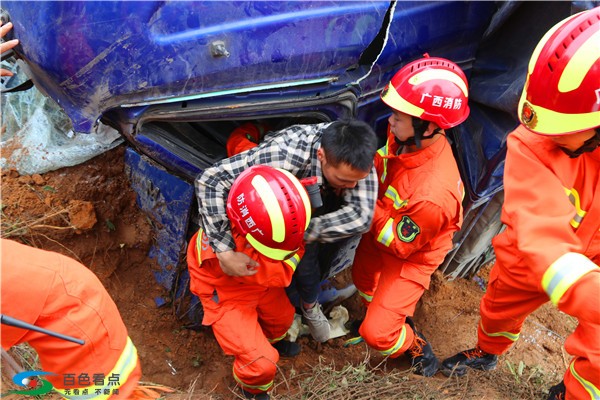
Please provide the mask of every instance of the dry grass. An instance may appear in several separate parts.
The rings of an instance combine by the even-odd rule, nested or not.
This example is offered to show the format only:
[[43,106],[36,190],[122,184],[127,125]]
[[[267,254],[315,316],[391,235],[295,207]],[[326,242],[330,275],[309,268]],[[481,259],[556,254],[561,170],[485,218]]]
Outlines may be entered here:
[[47,223],[48,221],[53,220],[57,217],[63,217],[67,216],[69,212],[69,208],[64,208],[49,213],[37,218],[33,218],[26,220],[22,220],[18,218],[14,219],[7,217],[3,212],[0,216],[0,237],[5,238],[17,237],[29,235],[38,230],[75,230],[76,228],[70,225],[66,226],[59,226]]
[[518,369],[512,372],[510,368],[502,366],[492,372],[471,371],[464,377],[443,378],[440,373],[434,378],[426,378],[413,374],[412,370],[397,370],[385,371],[382,364],[371,368],[367,359],[358,365],[346,365],[339,369],[333,365],[320,363],[312,368],[312,372],[291,379],[291,386],[297,388],[295,393],[278,395],[277,387],[272,398],[276,400],[302,399],[307,400],[368,400],[372,399],[423,400],[461,400],[504,399],[537,400],[546,399],[549,387],[558,382],[560,377],[550,376],[539,368],[523,366],[518,376]]

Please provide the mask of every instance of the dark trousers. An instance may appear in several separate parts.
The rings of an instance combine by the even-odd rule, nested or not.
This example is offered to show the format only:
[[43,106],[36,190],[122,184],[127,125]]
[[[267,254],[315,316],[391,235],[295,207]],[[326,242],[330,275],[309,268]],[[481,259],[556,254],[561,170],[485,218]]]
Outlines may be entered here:
[[313,303],[317,300],[320,290],[321,273],[320,269],[319,256],[321,245],[317,242],[316,242],[305,245],[305,254],[299,263],[293,276],[290,288],[296,290],[301,300],[305,303]]

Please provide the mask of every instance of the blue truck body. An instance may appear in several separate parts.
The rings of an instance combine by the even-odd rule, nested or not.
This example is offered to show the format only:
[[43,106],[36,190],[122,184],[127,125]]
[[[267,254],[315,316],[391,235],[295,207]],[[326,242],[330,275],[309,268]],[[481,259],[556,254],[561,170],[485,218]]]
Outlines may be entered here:
[[[501,194],[506,135],[517,125],[516,104],[523,85],[528,57],[538,40],[550,26],[579,9],[593,6],[587,2],[401,1],[43,1],[2,1],[2,7],[14,24],[14,35],[21,41],[16,53],[27,64],[27,73],[38,88],[56,101],[71,119],[76,132],[93,133],[99,121],[115,127],[127,139],[126,164],[131,183],[138,196],[138,204],[153,219],[157,240],[151,252],[163,269],[155,273],[158,282],[172,293],[172,298],[156,302],[175,301],[180,314],[194,314],[197,298],[185,303],[187,271],[180,264],[190,232],[196,229],[197,213],[192,180],[204,169],[225,156],[224,143],[232,129],[244,121],[267,120],[282,125],[298,122],[321,122],[352,116],[370,123],[383,141],[390,111],[379,99],[379,93],[399,68],[426,53],[458,62],[469,78],[471,115],[467,121],[449,133],[467,191],[464,229],[455,236],[455,246],[441,269],[450,277],[468,276],[488,254],[489,238],[472,239],[491,200]],[[347,241],[324,279],[348,267],[357,241]],[[455,260],[467,241],[486,241],[481,251],[463,253],[468,262]]]

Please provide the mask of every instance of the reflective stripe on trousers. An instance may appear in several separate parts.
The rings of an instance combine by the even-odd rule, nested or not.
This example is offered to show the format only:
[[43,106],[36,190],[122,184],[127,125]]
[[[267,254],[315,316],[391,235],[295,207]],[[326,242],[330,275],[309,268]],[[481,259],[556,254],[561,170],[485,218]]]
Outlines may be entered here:
[[266,392],[273,386],[274,382],[273,380],[267,383],[268,384],[258,385],[249,385],[245,383],[241,380],[238,377],[235,373],[235,369],[234,368],[233,373],[234,378],[242,387],[261,391]]
[[574,364],[576,359],[575,359],[570,363],[569,368],[570,372],[589,394],[591,400],[600,400],[600,389],[596,387],[590,382],[586,380],[582,377],[576,372]]
[[403,326],[400,332],[398,339],[392,348],[385,350],[380,351],[380,353],[384,356],[388,356],[393,354],[397,352],[404,344],[406,337],[406,325],[403,325]]
[[[88,386],[79,388],[67,388],[63,389],[55,388],[53,389],[62,395],[61,396],[67,399],[82,400],[92,399],[95,400],[103,400],[108,399],[113,395],[111,390],[117,389],[128,380],[131,373],[136,367],[138,361],[137,350],[128,336],[125,347],[115,366],[106,376],[118,376],[119,380],[117,384],[113,384],[116,382],[109,382],[102,386],[98,385]],[[71,392],[76,389],[79,389],[80,392],[87,389],[88,395],[79,395],[65,394],[65,390]],[[112,393],[104,394],[104,390],[108,390]]]
[[514,342],[518,340],[520,333],[502,332],[500,332],[488,333],[483,326],[483,323],[480,319],[480,327],[484,334],[490,337],[504,337]]

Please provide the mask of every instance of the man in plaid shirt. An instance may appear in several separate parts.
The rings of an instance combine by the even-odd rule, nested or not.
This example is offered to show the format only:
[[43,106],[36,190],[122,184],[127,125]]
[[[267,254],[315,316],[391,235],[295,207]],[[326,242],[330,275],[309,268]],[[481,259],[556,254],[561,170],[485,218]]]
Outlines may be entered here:
[[207,169],[197,178],[195,183],[202,226],[225,274],[232,276],[242,276],[253,275],[260,266],[245,254],[236,251],[226,210],[227,195],[235,178],[248,167],[257,164],[263,164],[287,170],[299,178],[316,177],[324,204],[313,211],[313,217],[305,233],[306,253],[296,270],[292,285],[296,286],[302,302],[301,307],[305,320],[315,340],[323,342],[329,338],[329,324],[317,300],[320,288],[321,268],[319,261],[323,255],[324,244],[333,242],[368,231],[371,223],[378,189],[377,177],[372,165],[377,146],[377,139],[372,129],[361,121],[351,120],[309,125],[297,125],[275,132],[269,132],[257,146],[220,162]]

